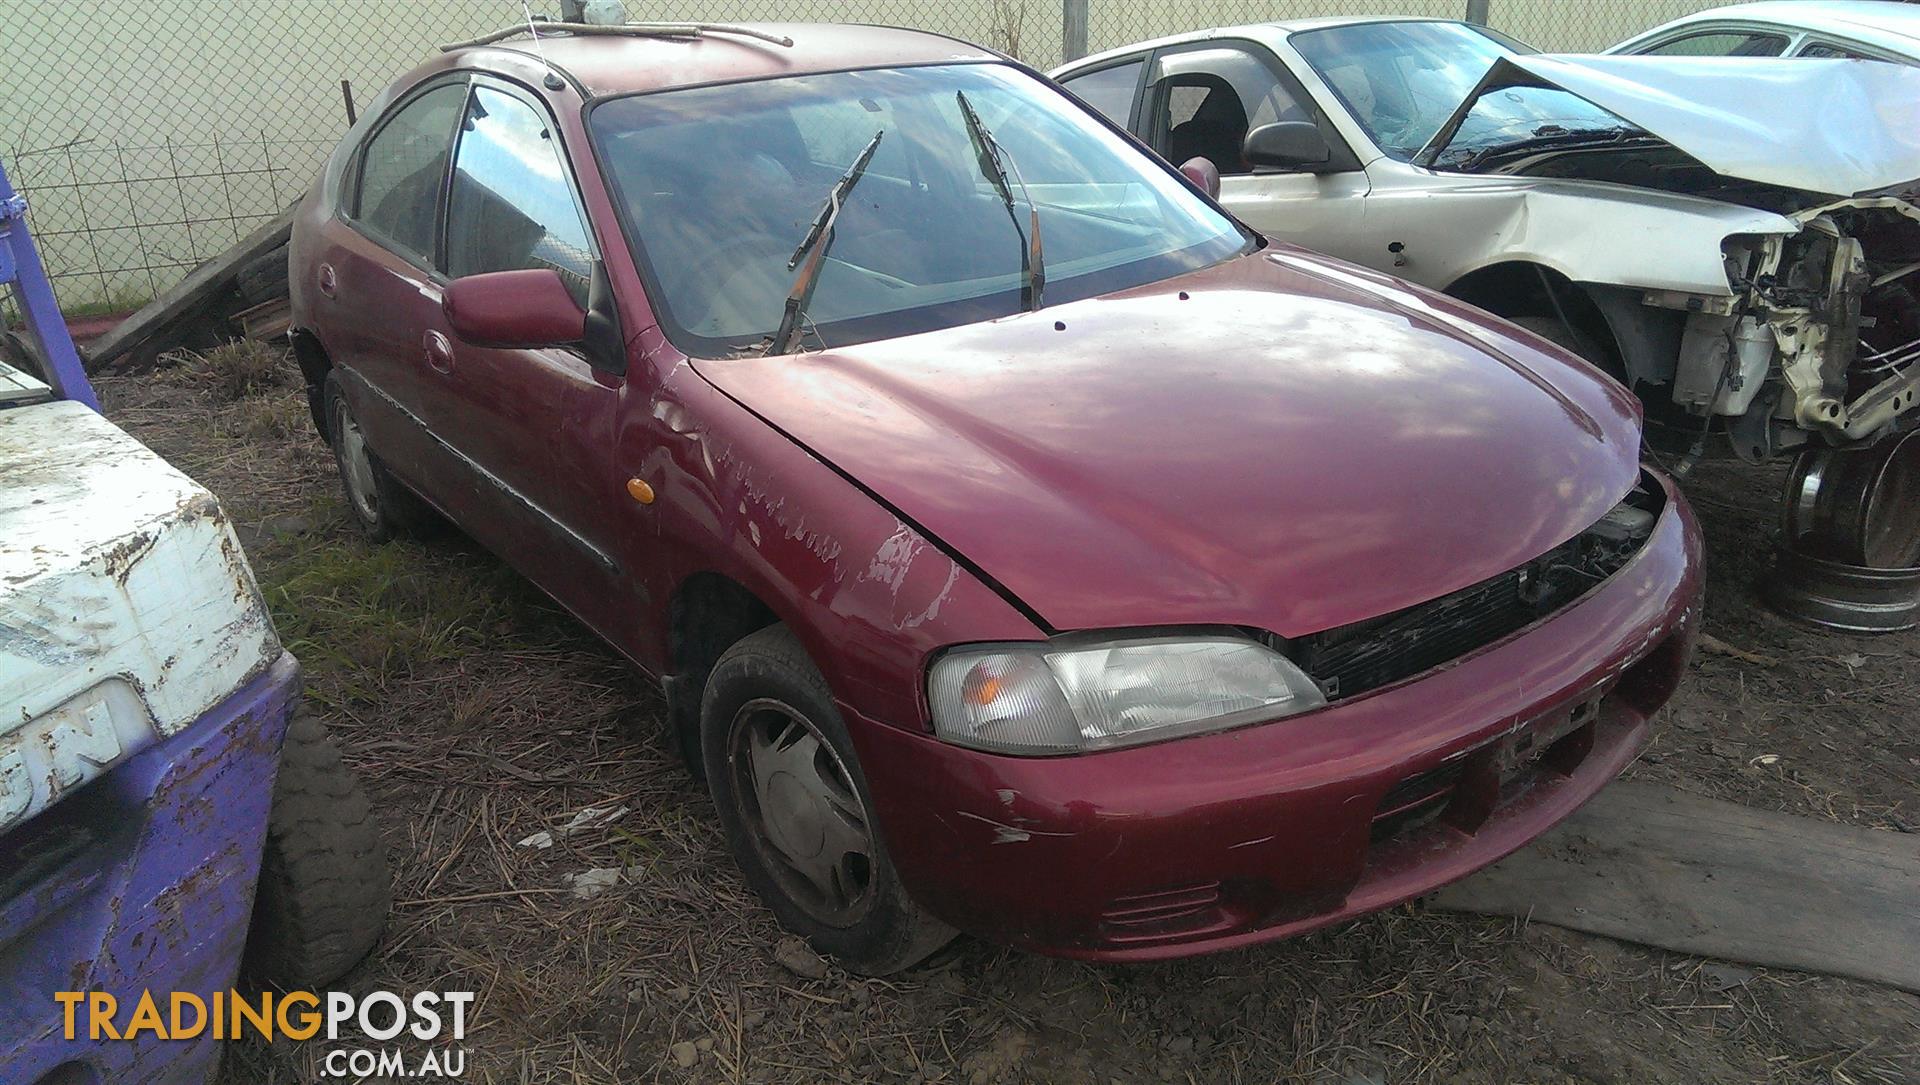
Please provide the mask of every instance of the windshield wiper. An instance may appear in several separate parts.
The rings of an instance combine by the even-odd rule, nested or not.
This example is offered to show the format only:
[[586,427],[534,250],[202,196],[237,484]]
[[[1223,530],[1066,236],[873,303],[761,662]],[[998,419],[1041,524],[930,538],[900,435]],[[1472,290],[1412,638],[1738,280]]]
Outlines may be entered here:
[[[1013,184],[1017,184],[1029,209],[1029,226],[1022,239],[1022,305],[1028,312],[1040,308],[1045,281],[1040,220],[1037,208],[1010,155],[1006,155],[986,128],[963,91],[956,91],[956,99],[966,125],[979,168],[1004,203],[1018,235],[1021,231],[1012,191]],[[1013,180],[1009,181],[1009,166]]]
[[864,174],[884,135],[884,129],[877,132],[843,175],[835,182],[806,234],[786,264],[787,270],[792,271],[811,248],[812,254],[794,281],[785,303],[782,319],[767,345],[766,354],[783,354],[792,349],[792,341],[798,333],[801,319],[810,302],[828,250],[832,243],[834,226],[845,199]]
[[1548,132],[1511,140],[1467,152],[1462,159],[1451,164],[1451,168],[1470,173],[1490,161],[1548,149],[1559,148],[1567,149],[1585,145],[1631,144],[1657,138],[1633,128],[1614,127],[1596,130]]

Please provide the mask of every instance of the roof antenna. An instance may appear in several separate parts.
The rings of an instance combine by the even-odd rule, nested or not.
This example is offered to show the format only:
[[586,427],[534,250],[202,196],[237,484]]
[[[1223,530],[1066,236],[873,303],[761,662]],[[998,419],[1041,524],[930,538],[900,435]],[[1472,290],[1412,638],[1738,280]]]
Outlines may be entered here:
[[547,73],[543,80],[543,85],[549,90],[557,91],[563,89],[564,83],[547,59],[536,28],[536,21],[526,0],[522,0],[523,11],[536,54],[541,62],[547,69]]

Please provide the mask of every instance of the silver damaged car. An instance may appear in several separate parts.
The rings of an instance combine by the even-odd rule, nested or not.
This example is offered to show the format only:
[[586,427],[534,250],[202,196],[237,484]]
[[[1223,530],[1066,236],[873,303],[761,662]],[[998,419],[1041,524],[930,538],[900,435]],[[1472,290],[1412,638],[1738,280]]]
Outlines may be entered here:
[[1545,56],[1482,26],[1421,19],[1321,19],[1204,31],[1107,51],[1052,72],[1065,87],[1175,163],[1249,225],[1269,235],[1381,270],[1479,305],[1584,356],[1636,389],[1648,408],[1651,451],[1686,467],[1723,433],[1738,454],[1755,462],[1803,448],[1864,446],[1914,423],[1920,378],[1920,68],[1853,60]]

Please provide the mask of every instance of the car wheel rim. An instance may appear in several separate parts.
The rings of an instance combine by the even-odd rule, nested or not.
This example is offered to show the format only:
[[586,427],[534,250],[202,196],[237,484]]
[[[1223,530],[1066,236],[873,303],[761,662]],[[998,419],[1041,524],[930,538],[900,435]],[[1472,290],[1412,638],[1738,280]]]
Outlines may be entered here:
[[773,699],[756,699],[740,708],[729,735],[735,799],[753,845],[788,898],[822,924],[843,928],[861,919],[871,899],[875,847],[869,815],[845,763],[817,727],[790,706]]
[[341,471],[350,500],[361,517],[370,523],[377,519],[378,511],[371,459],[361,430],[343,405],[336,409],[336,430]]
[[1862,548],[1867,566],[1879,568],[1908,568],[1920,562],[1920,434],[1910,433],[1894,441],[1867,493],[1862,512]]

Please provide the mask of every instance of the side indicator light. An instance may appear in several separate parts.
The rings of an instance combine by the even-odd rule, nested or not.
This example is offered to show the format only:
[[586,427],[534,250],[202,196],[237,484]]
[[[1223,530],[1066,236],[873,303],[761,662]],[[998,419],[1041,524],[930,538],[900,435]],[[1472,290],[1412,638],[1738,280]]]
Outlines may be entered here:
[[626,484],[627,491],[632,498],[643,505],[651,504],[655,499],[655,491],[647,482],[638,478],[630,478]]

